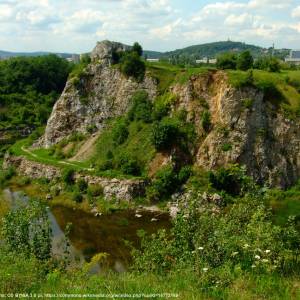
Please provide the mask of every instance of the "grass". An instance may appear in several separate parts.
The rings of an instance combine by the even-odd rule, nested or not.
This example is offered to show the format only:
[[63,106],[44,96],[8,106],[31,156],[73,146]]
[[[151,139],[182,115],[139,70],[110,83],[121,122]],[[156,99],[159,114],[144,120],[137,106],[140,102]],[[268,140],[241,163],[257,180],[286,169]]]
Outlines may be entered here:
[[89,165],[85,162],[70,162],[62,160],[56,158],[51,155],[49,150],[45,149],[39,149],[29,150],[27,149],[28,145],[28,141],[29,140],[25,139],[17,142],[10,148],[10,152],[14,155],[19,156],[23,156],[27,158],[29,160],[39,162],[47,165],[51,165],[62,168],[63,167],[71,167],[79,171],[86,168],[89,168]]
[[147,69],[152,77],[156,78],[158,82],[158,88],[160,95],[167,91],[170,86],[175,83],[184,84],[189,80],[191,76],[196,75],[203,74],[214,68],[207,67],[193,67],[185,68],[165,62],[159,62],[155,63],[147,63]]
[[[105,294],[107,298],[115,299],[117,294],[138,294],[142,296],[138,299],[145,299],[146,295],[161,294],[161,296],[154,297],[154,299],[188,299],[192,300],[203,299],[268,299],[277,300],[299,299],[299,279],[293,276],[285,277],[279,276],[275,274],[266,275],[242,274],[237,277],[232,284],[226,287],[216,286],[206,290],[202,288],[196,275],[190,270],[183,270],[179,272],[171,273],[165,276],[159,276],[151,273],[139,274],[129,272],[121,274],[111,273],[105,276],[95,275],[88,275],[84,272],[90,267],[86,264],[82,269],[83,271],[74,268],[69,271],[52,270],[46,275],[40,271],[41,269],[39,262],[31,258],[26,258],[20,255],[6,252],[0,248],[0,261],[1,265],[0,274],[0,293],[16,293],[59,294]],[[70,299],[70,296],[61,296],[60,299]],[[125,296],[117,298],[125,299]],[[168,297],[167,294],[173,294]]]
[[[99,166],[107,161],[107,154],[110,150],[115,158],[122,153],[128,153],[132,156],[136,158],[140,165],[144,167],[144,174],[147,170],[146,169],[156,152],[154,147],[151,142],[150,136],[151,136],[152,125],[141,122],[135,121],[130,123],[128,128],[129,134],[127,140],[123,144],[119,145],[115,145],[112,138],[112,130],[113,122],[105,129],[99,138],[96,145],[95,157],[93,159]],[[108,172],[119,172],[116,170],[109,170]]]
[[[265,92],[265,99],[277,107],[282,109],[286,114],[288,116],[292,118],[295,116],[300,115],[300,71],[283,71],[279,73],[274,73],[265,71],[257,70],[253,70],[253,78],[254,80],[253,85]],[[229,82],[235,87],[241,87],[248,83],[246,82],[247,76],[247,72],[231,70],[230,69],[227,73],[229,77]]]

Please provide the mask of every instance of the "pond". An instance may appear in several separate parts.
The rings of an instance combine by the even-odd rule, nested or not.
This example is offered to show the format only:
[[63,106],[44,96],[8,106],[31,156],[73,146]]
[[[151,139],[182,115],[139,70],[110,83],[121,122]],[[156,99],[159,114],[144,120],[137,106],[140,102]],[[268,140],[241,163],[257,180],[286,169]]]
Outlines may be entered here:
[[[105,266],[97,266],[96,270],[92,270],[92,272],[104,272],[108,270],[112,270],[118,272],[125,272],[131,263],[130,247],[124,242],[127,241],[135,247],[139,247],[140,241],[137,232],[142,229],[148,233],[153,233],[162,228],[169,229],[171,225],[169,215],[165,213],[140,210],[138,213],[134,210],[124,210],[102,215],[96,216],[78,209],[68,207],[61,205],[55,205],[47,208],[53,235],[52,242],[52,253],[57,256],[62,256],[65,250],[66,238],[64,234],[64,230],[68,224],[71,224],[71,229],[68,238],[70,245],[69,250],[71,259],[79,263],[90,260],[96,253],[107,253],[108,255]],[[13,192],[9,190],[5,190],[6,198],[10,200],[13,206],[19,202],[27,202],[28,199],[23,192]]]

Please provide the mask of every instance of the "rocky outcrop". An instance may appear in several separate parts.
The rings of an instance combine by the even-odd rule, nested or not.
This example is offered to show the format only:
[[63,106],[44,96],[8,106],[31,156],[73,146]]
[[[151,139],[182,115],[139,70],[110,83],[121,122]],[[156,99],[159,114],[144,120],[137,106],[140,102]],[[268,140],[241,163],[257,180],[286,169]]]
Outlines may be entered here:
[[146,185],[144,180],[132,179],[112,179],[93,176],[81,174],[76,174],[75,177],[76,181],[79,179],[83,179],[91,185],[99,185],[103,187],[103,192],[106,199],[115,199],[125,201],[130,201],[137,197],[145,196],[145,189]]
[[43,178],[47,178],[48,180],[52,180],[58,177],[60,177],[61,174],[60,169],[49,165],[45,165],[40,163],[28,160],[25,158],[21,156],[12,156],[7,153],[4,158],[3,165],[3,169],[8,169],[10,167],[15,167],[18,173],[33,179]]
[[[237,89],[232,87],[228,82],[225,72],[212,72],[205,75],[193,76],[186,85],[175,85],[171,91],[178,96],[177,109],[183,108],[188,111],[188,118],[195,122],[199,138],[199,143],[195,150],[195,164],[205,169],[210,170],[233,163],[238,163],[246,166],[249,174],[258,182],[285,188],[295,183],[300,176],[300,119],[293,120],[287,119],[281,111],[266,100],[262,92],[253,87]],[[211,118],[211,124],[209,129],[205,131],[201,125],[201,116],[205,110],[209,111]]]
[[101,63],[102,65],[111,66],[114,60],[114,56],[118,54],[120,52],[127,51],[132,47],[117,42],[113,42],[106,40],[105,41],[99,42],[98,42],[96,46],[93,50],[91,54],[91,59],[93,63]]
[[155,80],[148,76],[147,74],[142,82],[138,82],[134,79],[125,77],[117,68],[110,66],[114,51],[123,51],[127,47],[121,44],[105,41],[97,44],[91,55],[92,61],[79,76],[68,80],[65,88],[61,96],[55,105],[46,127],[45,134],[39,142],[37,146],[48,147],[57,143],[75,132],[81,132],[85,133],[89,128],[93,127],[101,130],[105,125],[106,120],[118,116],[122,115],[130,108],[130,100],[133,94],[138,90],[145,90],[151,99],[155,97],[157,88]]
[[[80,179],[84,179],[88,184],[93,185],[100,185],[103,189],[104,198],[107,200],[115,199],[121,201],[130,201],[137,197],[144,196],[146,184],[144,180],[134,179],[116,179],[106,178],[82,174],[83,173],[75,173],[74,177],[75,181]],[[52,166],[43,164],[33,161],[27,159],[21,156],[17,157],[6,154],[4,160],[3,164],[3,168],[6,169],[10,167],[15,167],[17,171],[20,175],[26,176],[33,179],[46,178],[51,181],[61,177],[61,169],[57,167]]]

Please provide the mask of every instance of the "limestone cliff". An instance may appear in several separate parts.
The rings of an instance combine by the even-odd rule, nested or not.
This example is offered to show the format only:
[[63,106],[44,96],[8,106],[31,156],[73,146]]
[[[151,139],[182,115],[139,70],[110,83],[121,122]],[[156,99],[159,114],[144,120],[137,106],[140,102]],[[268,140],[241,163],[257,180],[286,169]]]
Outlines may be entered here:
[[156,95],[156,82],[146,74],[144,81],[139,83],[131,78],[127,78],[116,68],[111,67],[114,52],[126,50],[128,47],[118,43],[104,41],[97,44],[91,55],[92,62],[85,69],[79,78],[71,78],[67,83],[62,95],[56,103],[47,124],[45,134],[39,142],[39,146],[48,147],[57,143],[64,138],[77,131],[82,132],[86,132],[88,128],[92,126],[99,129],[103,128],[107,119],[121,115],[125,113],[129,107],[129,100],[136,91],[142,89],[147,91],[151,99]]
[[[296,182],[300,175],[300,119],[292,120],[285,118],[283,113],[265,100],[263,92],[253,87],[237,89],[232,87],[228,82],[228,78],[224,72],[211,72],[205,75],[194,76],[184,85],[175,85],[172,89],[173,93],[177,94],[179,99],[175,109],[184,108],[188,111],[188,118],[194,121],[199,135],[199,142],[195,154],[195,164],[209,170],[232,163],[238,163],[246,166],[249,174],[253,176],[258,183],[265,183],[271,186],[287,187]],[[201,116],[204,110],[208,110],[211,117],[211,124],[206,133],[201,126]]]

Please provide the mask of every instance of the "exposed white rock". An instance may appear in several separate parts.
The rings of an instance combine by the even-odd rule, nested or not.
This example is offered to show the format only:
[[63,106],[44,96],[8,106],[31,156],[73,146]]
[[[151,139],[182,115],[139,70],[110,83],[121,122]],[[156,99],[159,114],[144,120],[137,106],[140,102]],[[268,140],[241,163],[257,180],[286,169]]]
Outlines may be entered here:
[[35,146],[49,147],[67,137],[76,131],[85,133],[88,127],[92,125],[97,127],[100,131],[105,125],[107,120],[113,117],[122,115],[130,108],[130,100],[133,94],[139,90],[145,90],[149,95],[150,99],[154,98],[157,92],[157,85],[155,80],[146,74],[143,82],[138,82],[132,78],[127,78],[116,68],[111,67],[112,51],[123,51],[127,46],[113,42],[105,41],[97,44],[91,55],[92,59],[92,63],[85,69],[83,74],[78,78],[69,79],[61,96],[54,106],[53,110],[46,126],[45,134]]

